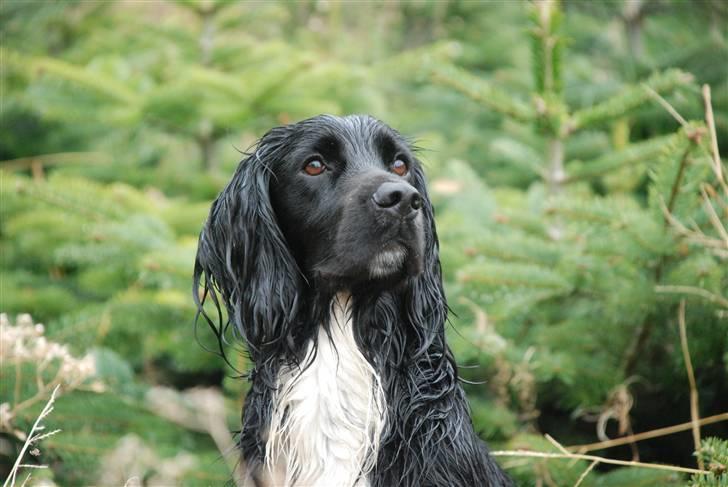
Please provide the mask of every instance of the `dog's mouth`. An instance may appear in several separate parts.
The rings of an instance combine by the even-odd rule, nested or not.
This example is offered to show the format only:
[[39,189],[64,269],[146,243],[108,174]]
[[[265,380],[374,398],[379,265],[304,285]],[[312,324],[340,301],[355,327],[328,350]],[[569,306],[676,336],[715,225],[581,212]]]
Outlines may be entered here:
[[314,268],[320,278],[330,281],[338,286],[345,285],[357,286],[368,283],[377,283],[385,287],[390,287],[406,279],[421,274],[423,270],[423,246],[420,238],[412,238],[408,239],[396,239],[385,242],[363,255],[331,256]]

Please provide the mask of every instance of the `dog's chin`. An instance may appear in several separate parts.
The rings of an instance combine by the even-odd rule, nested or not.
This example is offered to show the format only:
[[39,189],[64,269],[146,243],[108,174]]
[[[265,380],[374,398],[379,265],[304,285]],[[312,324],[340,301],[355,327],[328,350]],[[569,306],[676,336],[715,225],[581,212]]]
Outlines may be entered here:
[[370,280],[375,280],[385,278],[395,274],[399,274],[404,267],[408,257],[408,251],[404,246],[395,244],[387,247],[376,253],[370,260],[368,264],[368,276]]
[[336,265],[322,265],[317,267],[317,273],[321,281],[329,287],[334,287],[338,290],[346,289],[351,290],[372,289],[385,290],[397,288],[409,279],[420,275],[423,271],[422,252],[411,249],[401,244],[391,244],[377,251],[370,257],[360,262],[353,263],[349,267],[341,264],[347,258],[331,259]]

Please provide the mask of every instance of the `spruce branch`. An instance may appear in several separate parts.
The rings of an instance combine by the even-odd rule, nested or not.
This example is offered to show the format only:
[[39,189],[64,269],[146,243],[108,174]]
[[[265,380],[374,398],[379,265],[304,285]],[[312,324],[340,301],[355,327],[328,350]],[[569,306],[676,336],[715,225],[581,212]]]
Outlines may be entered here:
[[101,221],[108,216],[96,208],[91,208],[69,200],[64,195],[52,190],[47,183],[37,182],[31,182],[25,183],[19,179],[15,187],[18,193],[53,206],[64,208],[71,212],[83,215],[94,221]]
[[620,16],[624,24],[627,35],[628,44],[633,61],[642,60],[644,53],[644,44],[642,39],[643,23],[646,15],[647,7],[643,4],[643,0],[626,0],[623,6]]
[[139,97],[135,92],[113,78],[97,72],[91,73],[84,68],[58,59],[42,57],[28,57],[19,53],[3,50],[3,57],[13,69],[27,73],[32,76],[39,76],[47,74],[88,89],[114,102],[129,105],[139,104]]
[[633,337],[631,344],[627,350],[624,361],[623,372],[625,376],[631,375],[643,348],[651,332],[653,325],[652,317],[648,316],[638,328]]
[[667,210],[664,200],[661,199],[659,202],[661,210],[665,218],[676,232],[690,242],[706,248],[716,255],[723,259],[728,259],[728,248],[724,240],[706,235],[703,231],[698,228],[692,229],[688,228]]
[[270,78],[267,83],[260,87],[257,91],[253,93],[250,105],[252,110],[258,109],[271,98],[292,81],[302,73],[307,72],[313,65],[313,61],[309,59],[302,59],[300,60],[291,62],[289,67],[278,75]]
[[[664,214],[672,215],[677,197],[691,153],[700,146],[702,137],[706,131],[700,126],[693,127],[689,124],[681,129],[680,136],[686,137],[689,142],[682,153],[675,178],[670,186],[670,194]],[[651,333],[654,323],[654,318],[649,314],[637,329],[624,357],[623,364],[623,375],[628,376],[632,375],[634,368]],[[662,277],[663,270],[668,258],[663,254],[655,266],[654,275],[655,282],[659,283]],[[670,219],[665,216],[663,225],[667,228],[670,224]]]
[[584,162],[579,168],[571,168],[568,175],[565,180],[566,184],[589,179],[601,176],[624,167],[635,164],[646,163],[660,155],[666,146],[670,144],[676,136],[674,135],[654,137],[641,142],[635,143],[617,152],[609,153],[591,161]]
[[672,106],[655,92],[652,96],[683,125],[682,132],[691,144],[684,148],[684,155],[680,165],[676,179],[672,186],[668,203],[665,205],[661,197],[659,203],[665,219],[666,224],[671,225],[681,235],[711,250],[718,255],[724,258],[728,255],[728,233],[718,213],[713,206],[713,198],[716,198],[720,212],[722,203],[724,209],[728,207],[721,198],[717,196],[717,192],[713,185],[706,183],[700,184],[700,190],[703,207],[710,222],[719,237],[715,238],[707,235],[695,224],[692,230],[683,225],[673,214],[674,204],[685,169],[686,157],[694,147],[705,148],[701,143],[703,136],[707,133],[709,137],[711,166],[717,180],[717,184],[723,188],[724,193],[728,196],[728,186],[725,180],[721,161],[718,153],[709,87],[704,84],[703,91],[705,104],[707,128],[697,124],[688,124]]
[[198,43],[200,48],[202,65],[209,66],[212,60],[212,52],[214,47],[215,33],[215,17],[218,7],[222,4],[218,4],[214,7],[204,8],[199,8],[195,10],[201,18],[202,22],[202,27]]
[[655,74],[642,84],[628,86],[619,93],[608,99],[594,106],[576,111],[572,116],[568,126],[568,130],[575,131],[594,124],[618,117],[644,104],[650,100],[651,96],[647,88],[657,93],[669,93],[678,87],[690,83],[693,79],[692,75],[676,69],[672,69],[664,72]]
[[687,166],[688,158],[693,148],[692,146],[688,146],[683,153],[678,167],[678,171],[675,179],[672,185],[668,202],[667,203],[667,210],[669,213],[673,213],[674,206],[677,196],[679,188],[683,178],[686,166]]
[[[565,152],[564,141],[567,133],[562,124],[567,118],[567,108],[562,95],[562,79],[561,74],[563,39],[560,30],[562,15],[557,0],[538,0],[533,4],[531,37],[532,41],[533,74],[537,96],[533,97],[537,115],[536,126],[549,136],[546,142],[547,148],[545,181],[550,197],[561,195],[566,178],[564,163]],[[563,223],[556,218],[549,223],[548,234],[554,240],[560,240],[563,235]]]
[[43,166],[73,164],[97,164],[106,165],[110,164],[113,160],[108,154],[101,152],[91,152],[71,152],[44,154],[0,161],[0,164],[3,170],[26,170],[32,168],[34,164],[40,164]]
[[309,60],[292,61],[290,66],[274,76],[268,76],[246,89],[241,89],[240,75],[235,75],[220,71],[214,68],[206,66],[193,66],[188,69],[190,81],[198,85],[208,86],[212,91],[221,93],[240,103],[250,107],[260,103],[289,83],[299,74],[305,72],[312,65]]
[[390,77],[397,76],[401,73],[406,73],[406,78],[410,79],[413,72],[417,78],[427,78],[433,75],[435,65],[450,65],[462,51],[461,45],[454,41],[437,41],[431,44],[402,51],[375,62],[371,67],[375,76],[384,75]]
[[506,93],[485,80],[455,66],[442,64],[433,68],[431,74],[433,81],[443,85],[449,86],[475,101],[493,110],[522,122],[532,122],[535,116],[533,110],[530,106]]
[[178,6],[190,10],[199,16],[216,14],[221,8],[227,5],[227,2],[208,1],[192,2],[188,0],[172,0],[173,3]]
[[552,268],[534,263],[519,263],[513,262],[506,264],[496,262],[487,264],[475,264],[466,271],[461,272],[458,276],[458,281],[464,283],[475,283],[483,285],[503,287],[522,287],[534,290],[549,290],[559,293],[567,294],[573,290],[573,284],[566,278]]
[[195,65],[188,68],[187,73],[189,80],[199,86],[203,86],[217,93],[223,94],[235,101],[242,103],[249,103],[250,97],[247,90],[241,89],[241,85],[240,78],[204,65]]
[[561,63],[563,44],[563,38],[559,33],[561,21],[561,13],[556,0],[537,0],[533,5],[536,13],[532,16],[533,27],[531,33],[533,45],[532,50],[534,73],[537,92],[543,94],[558,93],[562,91],[561,68]]
[[[559,215],[567,218],[573,223],[583,223],[589,225],[610,228],[619,228],[622,233],[629,237],[639,246],[652,254],[658,254],[664,251],[663,243],[652,238],[644,232],[644,225],[649,223],[640,215],[631,210],[626,211],[608,200],[589,202],[580,201],[576,202],[566,198],[558,198],[546,205],[544,209],[546,215]],[[622,249],[613,249],[614,255],[623,255]]]
[[[560,195],[567,176],[564,169],[564,143],[561,138],[554,136],[547,140],[548,148],[548,160],[547,177],[546,181],[548,189],[549,195],[553,197]],[[563,224],[557,216],[550,223],[548,229],[548,234],[551,239],[555,241],[561,240],[563,236]]]
[[548,140],[548,164],[547,181],[549,189],[549,193],[553,196],[560,194],[564,183],[568,178],[564,169],[564,142],[559,138],[553,137]]
[[691,479],[691,486],[696,487],[708,487],[723,486],[728,484],[728,441],[718,438],[712,437],[703,440],[700,451],[698,454],[708,467],[709,473],[706,475],[693,475]]

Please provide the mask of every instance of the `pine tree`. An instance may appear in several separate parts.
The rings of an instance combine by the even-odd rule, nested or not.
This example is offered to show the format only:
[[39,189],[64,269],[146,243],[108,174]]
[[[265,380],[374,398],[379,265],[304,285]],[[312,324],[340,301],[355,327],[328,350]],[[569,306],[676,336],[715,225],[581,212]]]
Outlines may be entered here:
[[[613,137],[630,125],[635,109],[664,102],[664,95],[697,91],[691,75],[675,69],[654,73],[643,81],[626,84],[619,92],[592,105],[572,108],[565,93],[563,60],[566,55],[562,12],[557,2],[535,2],[531,11],[532,92],[519,97],[489,80],[452,65],[431,66],[432,79],[465,95],[486,110],[500,114],[510,139],[501,139],[497,148],[522,171],[527,169],[536,179],[525,192],[506,188],[490,190],[470,182],[478,176],[451,170],[437,173],[444,184],[437,204],[446,262],[457,269],[449,272],[449,286],[462,322],[472,319],[475,325],[459,330],[466,340],[458,341],[458,356],[484,365],[494,378],[487,387],[472,388],[477,406],[476,425],[495,437],[511,438],[511,446],[541,449],[534,436],[511,436],[518,419],[531,425],[532,431],[554,431],[554,407],[566,422],[569,417],[618,418],[620,434],[633,430],[632,421],[655,424],[649,417],[663,410],[659,397],[668,396],[688,407],[683,358],[669,351],[676,343],[676,307],[681,297],[688,301],[688,334],[700,386],[702,414],[720,413],[721,404],[712,399],[721,389],[715,378],[725,377],[725,351],[728,345],[724,324],[728,290],[726,242],[718,242],[726,229],[728,202],[722,163],[711,156],[710,137],[704,123],[681,121],[682,127],[674,133],[637,140],[589,160],[569,159],[575,141],[583,132],[590,136],[611,129]],[[528,484],[535,477],[553,479],[557,485],[573,483],[586,466],[552,462],[517,471],[516,476]],[[615,473],[615,479],[630,475],[667,483],[664,473]],[[561,441],[579,443],[579,436],[565,436]],[[550,418],[539,417],[541,408],[550,408]],[[646,198],[633,191],[646,184]],[[531,134],[518,139],[525,131],[521,127],[530,127]],[[520,415],[503,415],[505,408]],[[644,184],[638,178],[649,173]]]
[[[82,42],[83,33],[68,29],[70,55],[61,58],[42,53],[29,53],[12,34],[2,53],[3,61],[14,84],[25,87],[19,106],[78,125],[92,133],[96,148],[111,145],[125,151],[114,156],[117,161],[125,162],[134,170],[141,160],[150,165],[168,165],[162,176],[169,178],[178,173],[181,165],[194,172],[196,161],[206,170],[215,172],[217,161],[236,158],[231,147],[219,154],[223,139],[243,151],[252,141],[230,136],[235,129],[242,127],[255,134],[272,126],[316,114],[320,111],[341,112],[344,105],[356,105],[358,93],[330,98],[330,94],[347,76],[352,86],[357,86],[356,73],[340,64],[318,60],[314,53],[290,43],[277,41],[274,36],[239,35],[240,20],[254,17],[260,26],[273,21],[288,13],[282,5],[259,6],[217,1],[200,0],[158,4],[159,11],[169,19],[164,29],[138,21],[139,15],[133,8],[112,9],[77,5],[73,12],[96,37],[87,42]],[[186,152],[165,155],[161,149],[172,136],[197,148],[197,154]],[[156,136],[152,149],[129,151],[139,137],[150,140],[149,131]],[[122,31],[100,29],[105,24],[125,25]],[[22,5],[15,16],[24,21]],[[108,178],[120,175],[104,173],[102,168],[97,170]],[[126,180],[134,184],[135,171]],[[153,5],[135,7],[154,10]]]
[[722,440],[718,438],[707,438],[702,442],[700,452],[696,453],[702,460],[711,474],[705,475],[694,475],[691,479],[690,487],[720,487],[728,485],[728,441]]

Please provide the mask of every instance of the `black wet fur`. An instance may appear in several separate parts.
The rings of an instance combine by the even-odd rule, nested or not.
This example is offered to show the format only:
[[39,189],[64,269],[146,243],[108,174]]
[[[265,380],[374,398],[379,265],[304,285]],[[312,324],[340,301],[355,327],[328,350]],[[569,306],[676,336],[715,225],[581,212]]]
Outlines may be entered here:
[[[444,337],[448,309],[443,289],[433,209],[428,198],[423,171],[409,142],[389,126],[369,116],[339,117],[324,115],[270,130],[239,165],[232,179],[215,201],[200,236],[195,266],[193,294],[198,307],[197,321],[206,322],[222,344],[229,326],[243,338],[253,365],[248,377],[251,383],[243,411],[240,449],[252,476],[264,463],[266,433],[271,416],[277,375],[283,365],[301,364],[308,342],[315,337],[319,326],[327,326],[333,296],[342,290],[351,294],[355,340],[379,375],[385,393],[387,416],[376,465],[367,477],[371,487],[412,486],[505,486],[512,485],[473,430],[465,395],[459,383],[455,361]],[[377,207],[370,197],[384,182],[404,182],[416,188],[423,201],[415,219],[399,219]],[[407,257],[401,267],[384,276],[372,276],[367,267],[375,253],[391,246],[402,248]],[[326,165],[325,173],[315,176],[307,175],[302,168],[313,158]],[[395,158],[406,162],[410,172],[400,177],[390,170]],[[202,306],[209,299],[217,312],[211,317]]]

